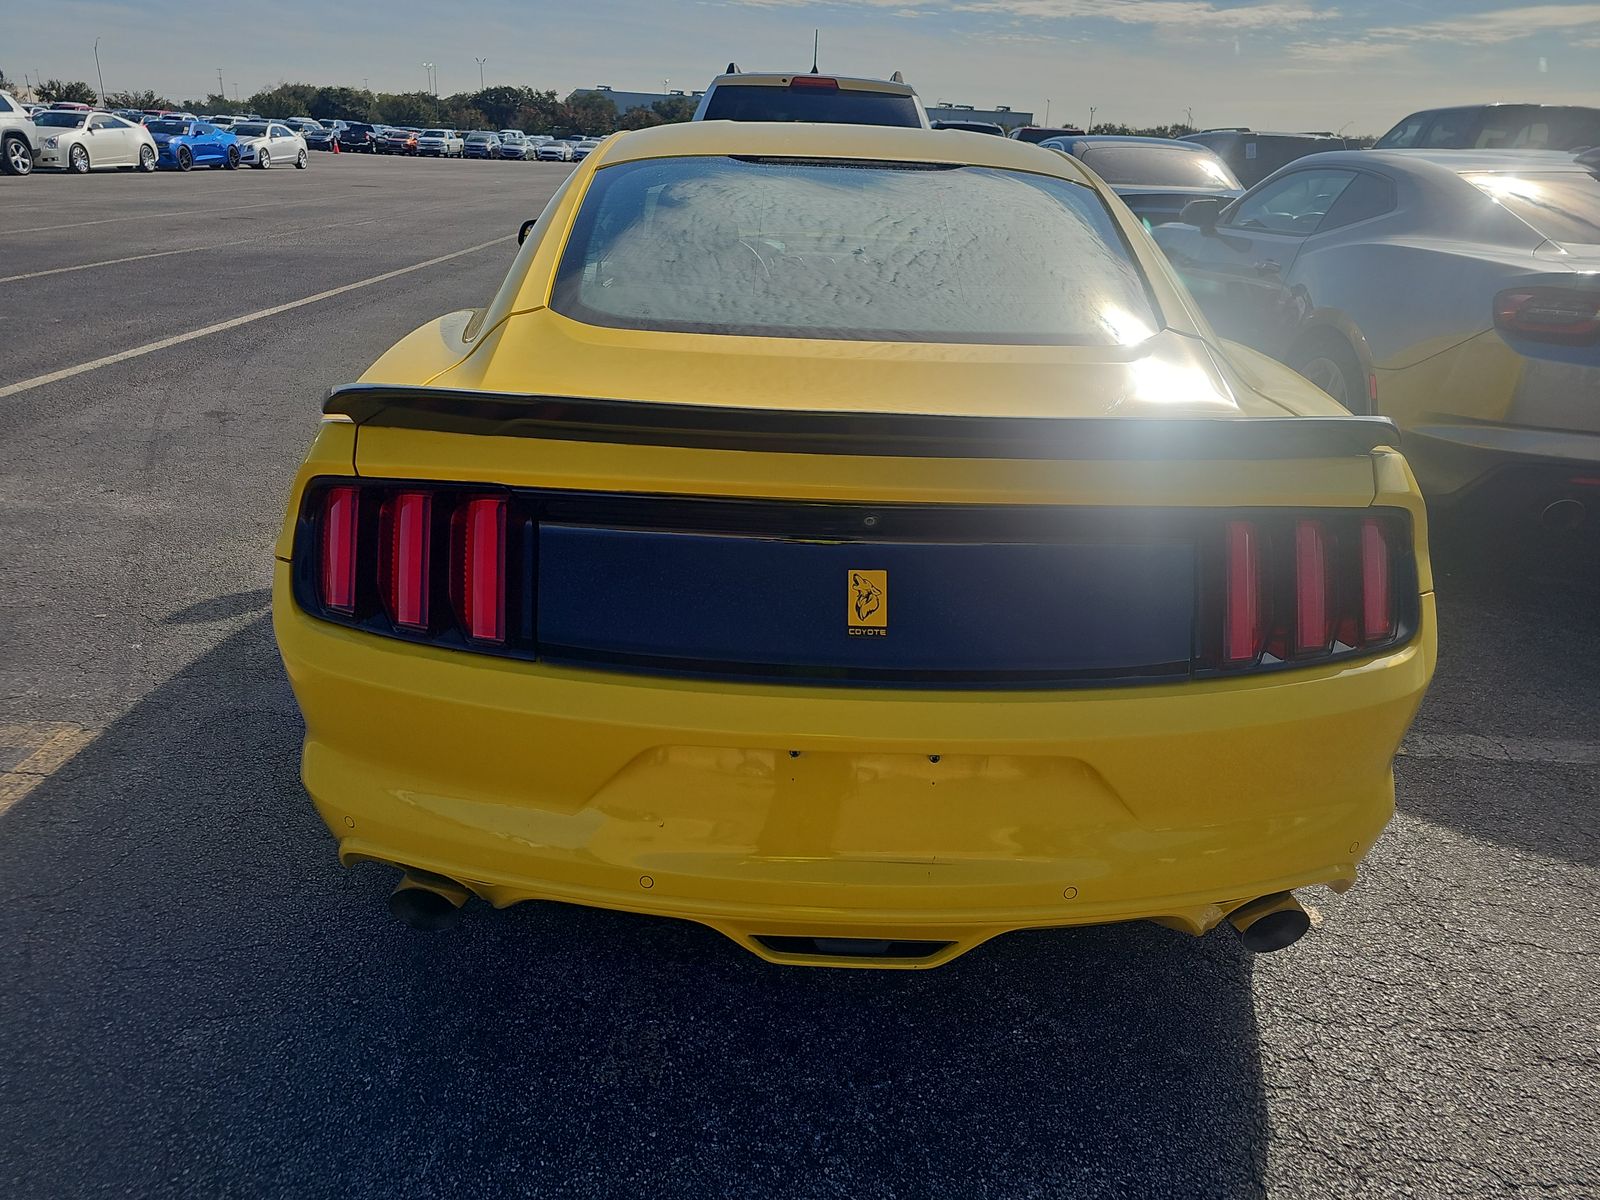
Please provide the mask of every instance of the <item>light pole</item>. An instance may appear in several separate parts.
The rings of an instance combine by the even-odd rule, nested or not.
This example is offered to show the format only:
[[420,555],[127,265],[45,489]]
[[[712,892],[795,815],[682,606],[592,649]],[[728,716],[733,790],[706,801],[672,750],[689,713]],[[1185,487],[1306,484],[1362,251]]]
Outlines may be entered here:
[[103,76],[101,69],[98,53],[98,44],[101,39],[97,35],[94,45],[94,54],[97,70],[97,77],[99,81],[99,98],[102,108],[105,103],[105,95],[103,83]]
[[427,86],[430,93],[434,95],[435,100],[434,109],[436,122],[438,118],[438,109],[436,92],[434,82],[434,64],[427,62],[421,64],[426,72]]
[[484,66],[487,60],[486,57],[474,57],[479,67],[480,71],[480,92],[485,90],[484,77]]
[[219,88],[218,95],[226,102],[226,97],[223,74],[223,68],[217,68]]
[[1097,110],[1097,106],[1089,106],[1089,123],[1086,132],[1091,135],[1094,133],[1094,121]]
[[1192,130],[1195,128],[1194,123],[1192,107],[1185,107],[1188,128]]
[[1050,122],[1050,113],[1051,101],[1048,97],[1046,103],[1045,125],[1048,129]]

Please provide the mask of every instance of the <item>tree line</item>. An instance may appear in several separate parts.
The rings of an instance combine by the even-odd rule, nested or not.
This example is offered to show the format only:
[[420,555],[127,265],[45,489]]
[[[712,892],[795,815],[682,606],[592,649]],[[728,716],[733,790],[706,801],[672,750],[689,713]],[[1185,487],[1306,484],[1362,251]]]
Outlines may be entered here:
[[[517,128],[529,133],[561,136],[573,133],[597,134],[691,120],[696,103],[689,97],[674,96],[618,114],[612,101],[597,93],[574,91],[563,100],[553,91],[505,84],[441,97],[427,92],[386,93],[340,86],[284,83],[238,100],[214,92],[203,97],[174,100],[153,91],[106,93],[105,104],[113,108],[174,109],[206,114],[256,114],[276,118],[296,116],[408,126],[439,126],[451,128]],[[50,79],[35,89],[42,102],[68,101],[91,104],[99,102],[98,92],[86,82]]]

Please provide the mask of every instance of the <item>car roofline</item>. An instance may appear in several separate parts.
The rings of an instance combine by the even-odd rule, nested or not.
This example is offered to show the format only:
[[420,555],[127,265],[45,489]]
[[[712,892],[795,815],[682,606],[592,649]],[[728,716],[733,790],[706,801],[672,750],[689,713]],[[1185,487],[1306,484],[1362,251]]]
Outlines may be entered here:
[[918,94],[910,84],[875,78],[840,75],[827,72],[798,71],[794,72],[747,72],[720,75],[714,78],[705,90],[707,93],[720,86],[753,85],[763,87],[788,87],[793,80],[813,75],[834,81],[844,90],[864,90],[913,97]]

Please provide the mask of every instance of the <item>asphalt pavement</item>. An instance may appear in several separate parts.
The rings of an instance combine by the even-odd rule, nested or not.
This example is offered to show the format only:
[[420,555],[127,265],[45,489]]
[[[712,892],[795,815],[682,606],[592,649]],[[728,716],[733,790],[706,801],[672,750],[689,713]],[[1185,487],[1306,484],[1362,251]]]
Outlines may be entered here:
[[487,301],[512,257],[518,223],[537,214],[569,166],[317,156],[307,170],[0,179],[0,1195],[12,1200],[93,1196],[824,1196],[857,1197],[1600,1195],[1600,552],[1594,540],[1474,522],[1441,526],[1435,546],[1442,636],[1439,675],[1397,769],[1401,810],[1350,894],[1307,893],[1320,921],[1296,948],[1256,960],[1225,930],[1199,940],[1148,925],[1008,935],[932,972],[826,971],[769,965],[696,925],[552,905],[473,909],[454,934],[415,934],[387,916],[388,871],[342,869],[296,778],[300,727],[267,620],[272,538],[327,387],[354,379],[387,345],[437,314]]

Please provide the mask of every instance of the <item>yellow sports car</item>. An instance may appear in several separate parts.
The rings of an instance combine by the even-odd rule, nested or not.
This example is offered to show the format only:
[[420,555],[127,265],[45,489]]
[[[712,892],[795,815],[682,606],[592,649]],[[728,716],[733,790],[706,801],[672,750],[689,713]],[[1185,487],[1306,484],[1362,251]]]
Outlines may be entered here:
[[773,962],[929,968],[1011,929],[1152,919],[1199,935],[1229,918],[1257,951],[1292,943],[1307,925],[1292,888],[1349,885],[1394,810],[1391,763],[1435,664],[1435,619],[1422,504],[1387,419],[1350,416],[1290,369],[1214,336],[1139,223],[1102,183],[1066,156],[979,134],[852,126],[700,122],[614,136],[577,169],[533,224],[498,295],[418,329],[328,401],[276,549],[275,630],[306,724],[302,778],[347,862],[380,861],[404,872],[390,906],[416,926],[448,925],[464,901],[557,900],[701,921]]

